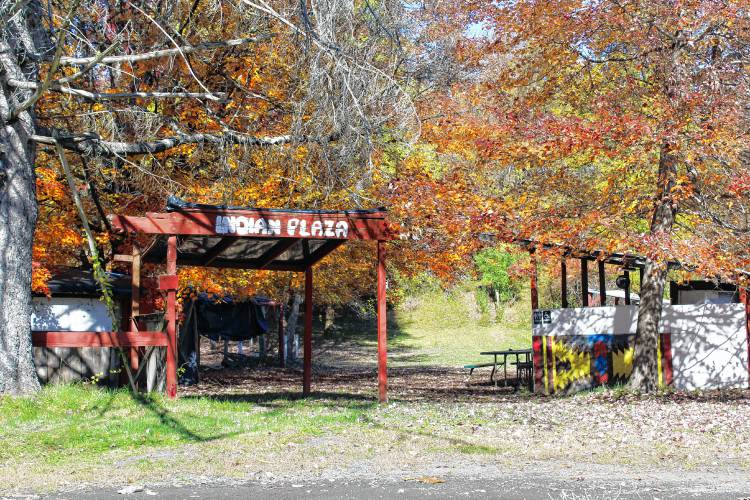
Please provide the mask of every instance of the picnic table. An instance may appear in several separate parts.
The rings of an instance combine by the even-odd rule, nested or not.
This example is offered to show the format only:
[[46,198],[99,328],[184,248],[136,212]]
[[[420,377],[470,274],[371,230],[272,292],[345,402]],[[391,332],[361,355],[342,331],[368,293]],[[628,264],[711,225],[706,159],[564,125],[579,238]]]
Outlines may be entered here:
[[[493,356],[493,362],[480,363],[463,366],[470,370],[469,379],[475,368],[486,367],[493,366],[490,376],[490,381],[497,385],[497,381],[495,378],[495,374],[498,368],[502,365],[504,373],[504,386],[507,386],[507,373],[508,357],[515,358],[515,362],[510,363],[516,367],[516,372],[517,384],[520,385],[522,379],[526,379],[529,384],[531,380],[532,364],[531,359],[532,353],[532,349],[506,349],[508,350],[488,351],[480,352],[480,355]],[[498,358],[502,358],[501,362]]]

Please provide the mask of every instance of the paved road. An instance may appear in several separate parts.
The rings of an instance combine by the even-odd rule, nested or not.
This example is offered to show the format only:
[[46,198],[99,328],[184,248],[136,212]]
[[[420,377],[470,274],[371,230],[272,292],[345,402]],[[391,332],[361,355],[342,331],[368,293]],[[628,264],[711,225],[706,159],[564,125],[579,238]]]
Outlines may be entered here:
[[654,500],[699,498],[704,499],[750,499],[750,490],[744,491],[735,486],[708,481],[697,484],[686,484],[680,481],[655,479],[639,480],[604,481],[600,479],[590,480],[579,477],[566,480],[547,480],[543,477],[515,477],[501,479],[459,478],[443,477],[444,483],[428,484],[416,480],[357,480],[353,481],[327,480],[302,483],[266,483],[254,482],[238,485],[221,484],[177,487],[151,487],[128,495],[118,494],[116,489],[60,494],[44,497],[57,500],[68,499],[94,500],[112,498],[140,500],[145,499],[207,499],[228,500],[258,498],[270,498],[282,500],[299,498],[312,499],[358,499],[367,500],[401,498],[495,498],[512,500],[531,499],[623,499]]

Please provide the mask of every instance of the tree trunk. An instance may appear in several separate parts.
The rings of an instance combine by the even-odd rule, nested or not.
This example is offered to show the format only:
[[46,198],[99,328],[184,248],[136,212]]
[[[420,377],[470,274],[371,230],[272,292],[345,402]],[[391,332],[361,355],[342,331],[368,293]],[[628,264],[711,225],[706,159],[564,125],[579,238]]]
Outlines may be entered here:
[[325,336],[329,334],[332,333],[334,327],[335,321],[335,309],[333,306],[329,305],[324,308],[324,328],[323,332]]
[[[33,91],[11,90],[7,84],[9,78],[35,81],[39,79],[38,65],[34,61],[38,60],[45,38],[40,23],[43,18],[41,4],[36,0],[32,0],[11,20],[6,19],[2,27],[3,35],[0,39],[0,156],[0,394],[21,394],[36,391],[40,387],[34,364],[31,340],[31,305],[32,247],[38,212],[36,196],[34,167],[36,147],[29,137],[35,133],[35,120],[30,107],[26,111],[20,106],[33,95]],[[7,13],[16,2],[0,0],[0,8]]]
[[[650,393],[658,388],[657,358],[659,335],[659,327],[662,311],[663,293],[668,270],[667,263],[663,259],[655,260],[647,257],[641,289],[633,367],[630,383],[631,388]],[[650,230],[655,242],[669,237],[675,220],[677,206],[672,193],[676,183],[677,171],[677,158],[670,144],[663,144],[660,152],[657,199]]]
[[300,307],[303,299],[302,295],[298,292],[294,292],[287,322],[286,332],[287,338],[287,350],[286,348],[287,361],[292,362],[295,360],[296,356],[294,338],[296,334],[298,320]]

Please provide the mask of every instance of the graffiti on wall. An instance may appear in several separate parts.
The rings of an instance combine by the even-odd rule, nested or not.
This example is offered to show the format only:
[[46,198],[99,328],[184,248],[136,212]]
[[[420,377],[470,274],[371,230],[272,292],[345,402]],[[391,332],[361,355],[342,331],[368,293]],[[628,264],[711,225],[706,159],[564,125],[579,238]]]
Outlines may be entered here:
[[[598,335],[548,336],[534,336],[533,341],[536,390],[544,393],[570,392],[608,385],[619,385],[627,383],[632,372],[636,335],[621,335],[603,334]],[[672,381],[670,334],[661,334],[657,355],[659,374],[659,383],[669,385]]]

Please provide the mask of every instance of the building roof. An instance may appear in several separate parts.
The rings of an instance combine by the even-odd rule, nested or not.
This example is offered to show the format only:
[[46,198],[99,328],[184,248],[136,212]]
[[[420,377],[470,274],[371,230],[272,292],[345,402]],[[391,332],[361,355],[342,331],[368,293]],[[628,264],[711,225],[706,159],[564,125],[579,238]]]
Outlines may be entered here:
[[144,217],[128,216],[115,216],[111,217],[113,227],[123,232],[154,234],[153,244],[142,254],[145,262],[164,262],[167,254],[167,241],[170,235],[177,236],[177,264],[190,266],[303,271],[349,240],[387,240],[393,238],[386,222],[385,209],[336,211],[328,210],[295,210],[196,204],[171,196],[167,203],[166,211],[161,213],[147,213]]
[[[97,297],[101,295],[99,283],[95,280],[91,269],[79,268],[64,268],[53,274],[47,285],[52,296],[68,296]],[[109,272],[106,274],[112,287],[113,294],[116,296],[129,296],[131,292],[131,279],[129,275],[117,273]]]

